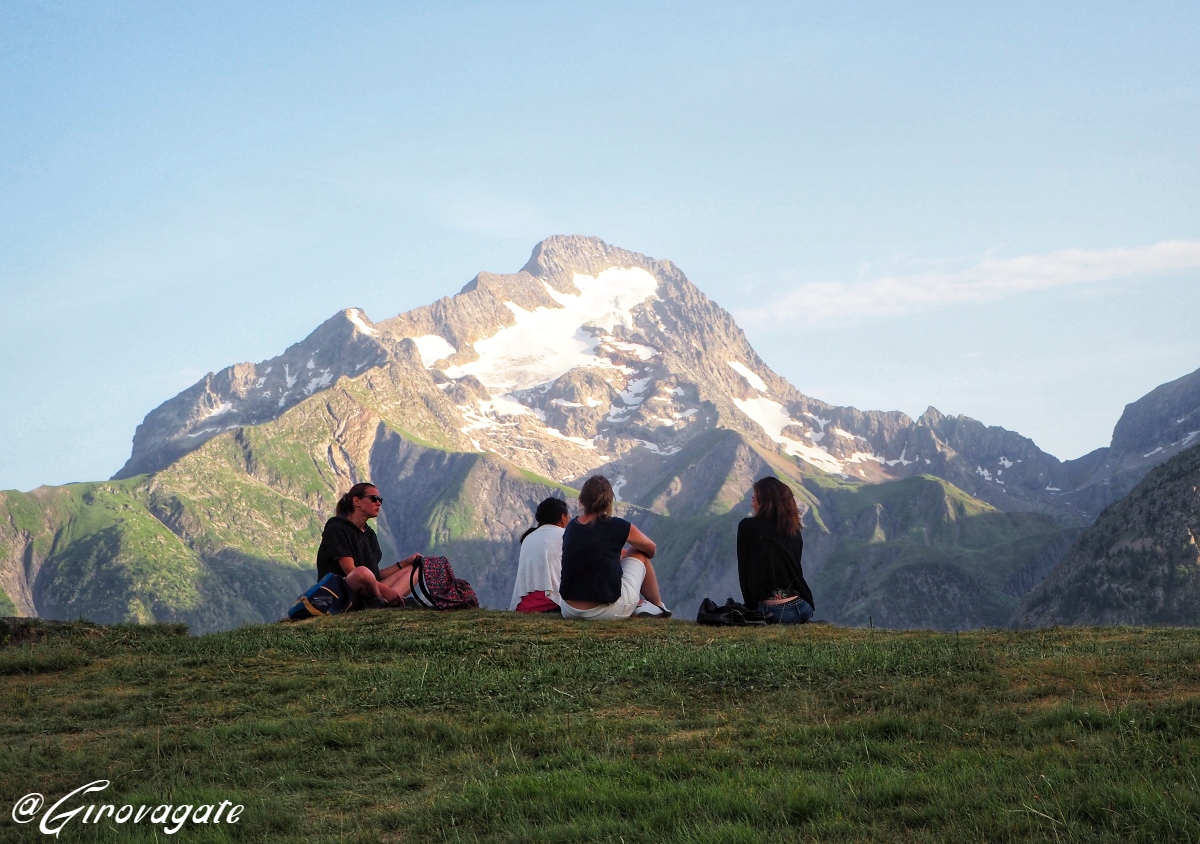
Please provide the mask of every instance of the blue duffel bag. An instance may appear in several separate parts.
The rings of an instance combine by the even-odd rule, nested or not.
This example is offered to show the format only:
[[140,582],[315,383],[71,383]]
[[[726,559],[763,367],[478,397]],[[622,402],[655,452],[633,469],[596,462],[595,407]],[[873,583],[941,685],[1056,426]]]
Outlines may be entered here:
[[297,621],[314,617],[334,615],[347,611],[353,607],[353,595],[346,585],[343,577],[331,572],[303,594],[299,598],[287,614],[288,620]]

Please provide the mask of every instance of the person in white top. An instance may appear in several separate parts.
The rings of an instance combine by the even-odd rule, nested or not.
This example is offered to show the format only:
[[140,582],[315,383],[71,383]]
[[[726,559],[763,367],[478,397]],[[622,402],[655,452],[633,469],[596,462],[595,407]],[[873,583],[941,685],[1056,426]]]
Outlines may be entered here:
[[565,501],[558,498],[547,498],[538,505],[535,515],[537,525],[522,534],[518,568],[509,610],[520,612],[560,612],[558,592],[561,579],[562,539],[565,527],[569,521],[569,511]]

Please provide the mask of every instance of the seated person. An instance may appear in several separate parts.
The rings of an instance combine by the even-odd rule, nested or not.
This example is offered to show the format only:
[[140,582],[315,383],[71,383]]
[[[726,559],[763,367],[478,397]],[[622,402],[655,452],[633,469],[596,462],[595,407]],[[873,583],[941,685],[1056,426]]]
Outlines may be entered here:
[[789,487],[774,477],[766,477],[754,483],[751,502],[753,515],[739,522],[737,537],[737,558],[739,579],[745,606],[762,610],[777,623],[794,624],[808,622],[814,611],[813,595],[804,578],[801,565],[802,548],[801,520],[794,494]]
[[382,553],[376,534],[366,521],[378,517],[383,501],[375,486],[367,482],[354,485],[336,504],[336,514],[325,525],[317,557],[317,573],[318,581],[331,572],[342,576],[355,598],[355,608],[378,606],[400,606],[411,592],[411,573],[416,554],[383,569],[378,568]]
[[596,475],[586,480],[580,493],[581,514],[566,525],[563,537],[560,595],[562,615],[566,618],[605,620],[634,616],[668,618],[672,614],[663,605],[655,573],[650,561],[656,550],[655,543],[628,521],[611,516],[615,497],[610,483],[604,476]]
[[569,519],[568,507],[564,500],[557,498],[547,498],[540,503],[535,511],[536,526],[526,531],[520,538],[520,550],[517,573],[509,608],[518,612],[561,612],[557,597],[561,577],[562,555],[562,538]]

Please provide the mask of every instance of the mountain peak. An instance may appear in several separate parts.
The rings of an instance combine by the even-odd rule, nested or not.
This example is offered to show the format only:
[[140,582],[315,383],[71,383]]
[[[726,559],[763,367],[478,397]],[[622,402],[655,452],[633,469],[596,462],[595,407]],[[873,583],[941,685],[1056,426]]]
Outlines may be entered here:
[[930,471],[1001,509],[1036,509],[1076,521],[1083,506],[1066,497],[1089,482],[1082,467],[1065,472],[1061,463],[1016,434],[929,407],[916,423],[901,413],[839,408],[804,395],[761,360],[731,315],[707,297],[674,265],[582,235],[553,235],[536,244],[523,268],[514,273],[479,272],[459,293],[376,323],[357,307],[339,312],[278,358],[213,374],[150,414],[135,437],[134,454],[119,476],[158,469],[224,431],[273,419],[345,377],[361,381],[382,407],[395,408],[391,423],[405,430],[410,416],[428,413],[435,441],[496,455],[561,483],[597,470],[629,479],[631,494],[645,465],[661,463],[717,428],[735,431],[764,453],[858,481],[884,481]]

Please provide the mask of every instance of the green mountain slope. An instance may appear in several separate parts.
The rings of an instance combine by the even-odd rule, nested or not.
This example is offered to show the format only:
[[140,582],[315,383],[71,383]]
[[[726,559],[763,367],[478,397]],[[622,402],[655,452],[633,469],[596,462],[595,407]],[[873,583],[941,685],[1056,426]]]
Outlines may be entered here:
[[572,492],[488,455],[448,451],[412,442],[359,402],[352,384],[308,400],[269,424],[225,432],[156,474],[123,480],[0,494],[0,585],[13,613],[63,619],[84,617],[99,622],[179,621],[199,633],[277,619],[315,577],[314,561],[322,526],[341,491],[360,478],[374,478],[388,501],[378,526],[387,559],[395,559],[401,549],[448,555],[491,606],[507,602],[516,553],[515,538],[531,519],[532,507],[545,496]]
[[1150,472],[1126,497],[1106,508],[1093,526],[1086,530],[1057,569],[1022,601],[1012,619],[1018,626],[1040,626],[1054,624],[1081,624],[1200,625],[1200,446],[1193,446]]
[[945,481],[927,475],[875,485],[850,485],[816,477],[807,482],[819,499],[831,542],[809,554],[806,566],[821,616],[844,624],[908,628],[960,629],[1005,625],[1029,581],[1044,575],[1068,547],[1077,530],[1064,528],[1048,516],[1029,513],[1002,513]]
[[[155,492],[149,479],[136,478],[122,481],[43,488],[30,494],[6,493],[0,496],[0,554],[14,611],[22,614],[64,619],[83,617],[105,623],[163,621],[185,622],[198,631],[223,629],[264,619],[262,596],[295,591],[295,568],[251,547],[234,547],[222,542],[218,528],[206,526],[196,534],[180,536],[153,514],[161,504],[162,486]],[[191,501],[171,496],[181,514],[194,510]]]

